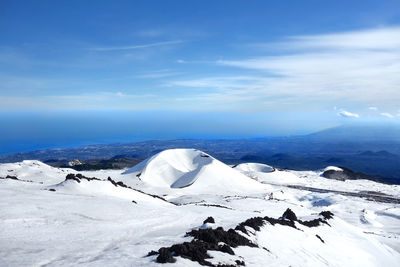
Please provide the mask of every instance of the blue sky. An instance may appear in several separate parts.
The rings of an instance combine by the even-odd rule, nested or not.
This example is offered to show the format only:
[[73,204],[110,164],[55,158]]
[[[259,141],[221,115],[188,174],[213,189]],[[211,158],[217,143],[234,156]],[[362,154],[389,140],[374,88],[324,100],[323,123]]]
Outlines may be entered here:
[[[352,121],[377,121],[400,122],[400,1],[96,1],[1,1],[0,9],[0,122],[8,128],[1,136],[3,146],[18,142],[38,145],[50,140],[52,145],[154,138],[204,137],[252,137],[306,133]],[[63,136],[59,132],[60,127],[51,127],[62,120]],[[80,133],[68,130],[78,126],[82,129]],[[106,123],[114,125],[115,131],[108,130]]]

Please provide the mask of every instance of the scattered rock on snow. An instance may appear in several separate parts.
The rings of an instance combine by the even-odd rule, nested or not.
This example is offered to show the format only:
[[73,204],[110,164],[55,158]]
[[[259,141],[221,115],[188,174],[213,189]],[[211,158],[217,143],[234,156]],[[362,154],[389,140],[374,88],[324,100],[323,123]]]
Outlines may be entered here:
[[325,242],[317,233],[316,236],[322,243],[326,243]]
[[203,224],[210,223],[215,223],[215,222],[214,218],[210,216],[211,217],[209,217],[205,220],[204,220]]
[[324,219],[329,219],[333,218],[333,214],[334,215],[332,212],[328,211],[323,211],[318,214],[324,217]]
[[292,221],[297,221],[297,217],[295,213],[290,209],[289,208],[283,213],[282,218],[285,219]]
[[83,175],[79,173],[77,174],[73,174],[71,173],[67,175],[65,180],[74,180],[79,183],[82,182],[79,180],[84,179],[89,181],[94,180],[99,180],[100,182],[100,179],[94,177],[90,178]]

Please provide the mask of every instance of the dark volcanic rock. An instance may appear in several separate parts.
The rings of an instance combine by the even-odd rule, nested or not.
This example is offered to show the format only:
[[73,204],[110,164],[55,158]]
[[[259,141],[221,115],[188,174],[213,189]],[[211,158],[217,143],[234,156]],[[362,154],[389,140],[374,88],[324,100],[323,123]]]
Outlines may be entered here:
[[126,188],[131,188],[129,187],[121,181],[119,181],[117,182],[110,177],[109,177],[106,179],[114,185],[114,186],[118,187],[118,186]]
[[141,193],[152,197],[155,198],[157,198],[163,201],[170,203],[165,199],[157,195],[150,194],[145,192],[138,189],[135,189],[129,186],[128,186],[121,181],[119,181],[117,182],[110,177],[108,177],[107,180],[108,181],[114,185],[114,186],[119,187],[117,186],[127,188]]
[[243,261],[237,260],[235,261],[237,265],[241,266],[245,266],[245,262]]
[[259,231],[261,226],[263,226],[265,222],[265,221],[263,218],[259,217],[254,217],[249,219],[248,219],[245,221],[236,226],[235,230],[238,230],[242,232],[247,234],[247,230],[246,230],[245,226],[247,226],[254,229],[254,230]]
[[257,247],[252,242],[232,229],[226,231],[221,227],[214,229],[205,229],[193,230],[185,234],[188,236],[191,236],[206,243],[217,244],[220,242],[222,242],[232,247],[243,246]]
[[291,227],[297,229],[297,227],[295,225],[294,221],[289,220],[285,220],[281,218],[277,219],[266,216],[266,217],[263,218],[264,220],[269,222],[272,225],[278,224]]
[[319,215],[323,216],[325,220],[326,219],[330,219],[334,217],[333,216],[334,214],[332,212],[328,211],[322,211]]
[[80,183],[80,179],[78,178],[73,174],[68,174],[65,179],[66,180],[74,180],[79,183]]
[[316,236],[322,243],[326,243],[325,242],[317,233]]
[[156,251],[153,250],[151,251],[147,254],[147,258],[149,256],[157,255],[160,254]]
[[284,213],[282,216],[283,219],[286,219],[292,221],[297,221],[297,217],[295,213],[290,209],[288,208]]
[[[34,181],[28,180],[22,180],[17,177],[17,176],[8,175],[5,177],[0,177],[0,179],[9,179],[19,181],[25,182],[34,183]],[[37,182],[35,183],[43,184],[43,182]],[[9,169],[8,171],[10,171]]]
[[228,209],[232,210],[232,208],[216,204],[211,204],[201,203],[197,203],[199,204],[194,204],[200,206],[212,207],[216,207],[221,208]]
[[8,175],[7,174],[6,179],[10,179],[17,180],[19,179],[15,176]]
[[215,223],[215,222],[214,218],[210,216],[211,217],[209,217],[205,220],[204,220],[203,224],[210,223]]
[[80,183],[82,179],[89,180],[87,181],[96,180],[100,181],[100,179],[94,177],[90,178],[83,175],[79,173],[77,174],[71,174],[71,173],[66,176],[65,180],[73,180],[79,183]]
[[[205,259],[213,258],[206,252],[209,250],[213,250],[234,255],[233,249],[227,245],[219,245],[212,243],[205,242],[198,240],[193,240],[190,242],[185,242],[181,244],[176,244],[168,248],[163,247],[159,249],[158,254],[159,254],[155,261],[160,262],[158,263],[175,262],[174,256],[179,256],[183,258],[189,259],[193,261],[196,261],[202,265],[211,266],[215,266],[210,262]],[[154,255],[154,252],[152,252],[147,255]]]
[[221,246],[220,247],[219,251],[230,254],[231,255],[235,255],[235,254],[231,247],[225,244]]
[[355,172],[347,168],[343,167],[338,167],[343,170],[328,170],[323,172],[322,176],[326,178],[338,180],[342,181],[349,180],[366,179],[373,180],[373,177],[367,175],[359,172]]
[[317,219],[316,219],[308,221],[303,221],[299,220],[298,222],[303,225],[309,227],[316,227],[321,225],[321,223],[323,223],[329,225],[326,221],[320,218],[319,218]]
[[[321,212],[318,216],[324,217],[308,221],[299,220],[294,212],[288,208],[279,219],[268,217],[254,217],[238,224],[234,230],[230,228],[227,232],[221,227],[214,229],[200,229],[187,232],[185,236],[190,236],[194,238],[192,241],[174,245],[170,247],[163,247],[157,251],[150,251],[147,256],[158,255],[156,261],[160,263],[175,262],[174,256],[178,256],[195,261],[202,265],[217,267],[226,267],[245,266],[245,261],[236,260],[236,265],[222,264],[215,265],[206,259],[212,258],[206,251],[213,250],[218,251],[232,255],[235,255],[233,248],[240,246],[258,247],[258,246],[236,231],[247,233],[246,226],[252,228],[256,231],[259,231],[263,225],[268,222],[273,225],[278,224],[291,227],[300,230],[295,226],[295,222],[310,227],[318,226],[322,223],[327,224],[326,220],[332,218],[333,214],[328,211]],[[208,217],[204,222],[211,221],[212,217]],[[320,236],[316,235],[317,238],[324,242]]]
[[[209,250],[213,250],[218,251],[232,255],[236,255],[235,254],[231,247],[243,246],[258,247],[249,240],[232,229],[226,231],[221,227],[214,229],[205,229],[193,230],[187,233],[186,236],[191,236],[195,238],[190,242],[185,242],[181,244],[176,244],[168,248],[164,247],[159,249],[158,252],[152,251],[148,253],[148,256],[158,254],[156,261],[160,263],[173,262],[175,261],[174,256],[180,256],[197,262],[202,265],[211,266],[216,266],[207,260],[207,259],[213,258],[206,252]],[[223,265],[219,264],[218,266],[234,266],[232,265]],[[236,265],[244,265],[244,262],[241,262]]]
[[0,177],[0,179],[6,179],[19,180],[16,176],[7,175],[6,177]]
[[160,248],[158,252],[157,262],[162,263],[173,263],[177,261],[173,258],[173,257],[170,250],[167,248]]

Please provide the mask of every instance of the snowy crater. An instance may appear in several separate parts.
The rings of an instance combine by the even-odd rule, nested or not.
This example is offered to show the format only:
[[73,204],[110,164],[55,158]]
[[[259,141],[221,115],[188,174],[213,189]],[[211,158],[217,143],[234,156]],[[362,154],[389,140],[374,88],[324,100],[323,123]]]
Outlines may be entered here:
[[170,149],[161,152],[122,173],[125,175],[138,177],[142,181],[154,186],[160,187],[177,188],[193,187],[206,189],[205,188],[218,185],[231,188],[250,187],[255,186],[255,182],[248,177],[207,154],[201,151],[194,149]]

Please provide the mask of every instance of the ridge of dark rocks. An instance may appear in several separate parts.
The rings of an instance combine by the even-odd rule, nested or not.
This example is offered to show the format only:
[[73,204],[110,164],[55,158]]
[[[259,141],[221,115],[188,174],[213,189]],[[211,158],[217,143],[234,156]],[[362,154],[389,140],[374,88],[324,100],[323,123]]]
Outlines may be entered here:
[[[245,261],[236,260],[236,265],[214,264],[208,260],[212,258],[207,252],[210,250],[218,251],[232,255],[235,255],[233,248],[240,246],[259,247],[254,243],[240,233],[248,234],[246,227],[252,228],[256,231],[260,231],[262,226],[267,222],[273,225],[278,224],[298,229],[295,224],[296,222],[307,227],[315,227],[324,224],[328,224],[327,220],[332,218],[334,214],[329,211],[323,211],[317,215],[323,218],[318,218],[308,221],[299,220],[294,212],[288,208],[279,219],[267,217],[254,217],[240,223],[233,229],[225,230],[222,227],[202,229],[194,229],[184,235],[193,237],[192,241],[173,245],[170,247],[162,247],[157,251],[150,251],[147,256],[151,256],[158,255],[156,259],[157,263],[172,263],[176,262],[175,257],[179,256],[199,263],[200,265],[216,267],[224,267],[245,266]],[[210,221],[214,221],[212,217],[208,217],[204,222]],[[318,235],[315,236],[323,243],[326,242]]]

